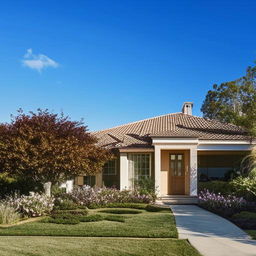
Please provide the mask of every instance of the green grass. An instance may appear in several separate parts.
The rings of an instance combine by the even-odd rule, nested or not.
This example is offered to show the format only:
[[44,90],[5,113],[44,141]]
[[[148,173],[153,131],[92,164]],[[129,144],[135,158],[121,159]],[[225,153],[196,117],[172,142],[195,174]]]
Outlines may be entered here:
[[[124,223],[111,221],[89,222],[84,222],[74,225],[36,222],[28,223],[6,228],[0,228],[0,235],[3,236],[9,235],[14,236],[14,235],[23,236],[80,236],[95,237],[127,237],[172,238],[177,238],[177,232],[174,218],[169,209],[167,209],[160,212],[148,212],[142,209],[140,214],[132,214],[118,215],[121,216],[126,216]],[[93,214],[97,214],[101,209],[89,210],[89,216]],[[100,213],[105,217],[110,215],[105,213]]]
[[256,240],[256,230],[245,230],[252,238],[252,239]]
[[124,222],[125,222],[125,217],[123,216],[109,215],[105,217],[105,220],[111,221]]
[[117,239],[109,238],[93,238],[71,237],[1,237],[0,241],[1,255],[10,256],[70,256],[68,255],[77,256],[83,255],[90,256],[99,256],[103,255],[112,256],[139,256],[144,255],[151,256],[155,256],[159,255],[164,256],[199,256],[199,254],[186,240],[168,239],[159,239],[155,240],[151,239],[126,239],[121,238]]

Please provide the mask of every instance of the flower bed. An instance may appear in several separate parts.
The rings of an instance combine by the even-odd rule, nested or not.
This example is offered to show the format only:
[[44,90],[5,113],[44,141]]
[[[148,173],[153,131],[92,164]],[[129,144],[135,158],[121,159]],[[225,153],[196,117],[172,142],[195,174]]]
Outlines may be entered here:
[[199,205],[206,209],[214,212],[220,215],[225,217],[229,217],[236,213],[238,213],[242,210],[246,208],[247,203],[245,199],[241,197],[232,196],[232,195],[225,196],[219,193],[217,194],[207,191],[209,190],[203,190],[205,191],[200,191],[199,196]]
[[116,189],[110,188],[92,188],[88,186],[83,186],[82,188],[78,187],[74,188],[74,190],[69,194],[70,198],[76,202],[78,204],[89,207],[99,206],[103,206],[114,203],[152,203],[154,200],[154,195],[148,194],[143,194],[136,190],[130,191],[132,190],[123,190],[121,191]]
[[4,200],[3,199],[2,204],[8,205],[13,207],[16,211],[20,213],[24,216],[31,217],[35,217],[42,216],[48,214],[53,210],[54,204],[54,198],[48,196],[44,194],[34,193],[32,193],[32,194],[28,196],[24,195],[20,196],[16,195],[8,197]]

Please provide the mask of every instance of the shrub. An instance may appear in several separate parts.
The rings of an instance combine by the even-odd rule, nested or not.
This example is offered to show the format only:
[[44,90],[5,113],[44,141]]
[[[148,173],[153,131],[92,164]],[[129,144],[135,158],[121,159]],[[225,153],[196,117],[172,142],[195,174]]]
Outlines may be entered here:
[[90,208],[97,208],[100,206],[104,206],[113,203],[149,203],[154,201],[154,197],[152,195],[146,194],[142,194],[137,190],[132,191],[130,190],[122,190],[122,191],[112,188],[92,188],[88,186],[83,186],[82,188],[76,187],[70,194],[71,198],[76,202],[81,205],[86,206]]
[[237,194],[242,195],[240,194],[245,195],[245,199],[246,198],[249,200],[255,201],[256,199],[256,178],[246,177],[242,177],[240,176],[232,181],[231,184],[234,188],[235,191],[237,191]]
[[72,225],[79,224],[80,220],[79,222],[79,219],[75,218],[53,218],[49,217],[51,218],[47,218],[43,220],[42,221],[42,222],[47,223],[63,224],[67,224]]
[[211,181],[207,182],[199,182],[198,187],[199,191],[201,191],[208,190],[209,192],[216,193],[216,194],[221,193],[223,195],[229,195],[233,193],[234,193],[233,188],[230,184],[229,182],[221,181]]
[[60,218],[63,219],[67,219],[78,218],[78,216],[73,215],[69,213],[60,213],[56,214],[52,214],[51,217],[51,218],[56,219]]
[[78,208],[78,205],[73,201],[69,199],[63,199],[65,200],[60,199],[56,199],[58,200],[55,200],[55,207],[54,207],[55,209],[64,210],[74,210]]
[[88,212],[87,210],[83,210],[77,209],[79,210],[53,210],[55,211],[51,213],[54,214],[70,214],[76,216],[85,216],[89,213]]
[[137,210],[129,209],[131,210],[127,209],[108,209],[104,210],[99,211],[105,213],[118,214],[138,214],[142,213],[141,211]]
[[244,229],[256,229],[256,213],[254,212],[243,211],[241,212],[236,214],[232,216],[232,220],[235,224]]
[[220,193],[218,194],[212,193],[207,190],[206,190],[199,192],[199,205],[200,205],[208,210],[212,211],[224,216],[230,216],[236,213],[241,211],[242,209],[246,207],[246,202],[242,197],[240,198],[231,195],[227,196],[221,195]]
[[41,183],[40,182],[36,182],[31,179],[27,177],[20,177],[10,176],[11,175],[5,172],[1,172],[3,173],[0,173],[0,198],[5,198],[7,194],[8,195],[10,195],[19,192],[17,193],[28,195],[30,191],[34,191],[39,192],[43,191],[43,187]]
[[170,209],[168,208],[166,208],[154,205],[147,205],[145,209],[146,211],[151,212],[155,212],[166,211],[170,211]]
[[155,191],[155,183],[154,179],[150,178],[142,178],[142,179],[134,181],[135,185],[135,189],[141,194],[145,195],[149,195],[153,197],[151,198],[154,198],[154,202],[155,201],[157,197]]
[[145,209],[147,205],[148,204],[132,203],[109,203],[111,204],[107,204],[107,205],[103,207],[110,208],[125,208],[140,209]]
[[82,222],[95,222],[104,220],[104,217],[102,215],[96,214],[95,215],[83,216],[78,219]]
[[19,212],[24,216],[34,217],[39,216],[47,215],[48,214],[52,211],[54,204],[54,198],[46,195],[44,194],[34,193],[28,196],[22,195],[23,196],[14,195],[13,197],[9,197],[5,199],[5,203],[6,203],[12,206]]
[[242,197],[249,201],[255,201],[256,199],[256,179],[255,179],[251,177],[244,177],[240,176],[229,182],[219,181],[203,182],[199,182],[199,191],[208,190],[208,191],[216,194],[220,193],[225,196],[232,195],[239,197]]
[[104,219],[108,221],[123,222],[125,222],[125,218],[126,217],[122,216],[108,215],[110,216],[106,216]]
[[11,224],[16,222],[20,219],[20,215],[19,214],[14,207],[11,206],[6,204],[1,204],[0,207],[0,224]]
[[249,221],[256,221],[256,213],[254,212],[243,211],[239,213],[233,215],[232,218],[236,218],[235,219],[239,218],[243,218],[248,220]]

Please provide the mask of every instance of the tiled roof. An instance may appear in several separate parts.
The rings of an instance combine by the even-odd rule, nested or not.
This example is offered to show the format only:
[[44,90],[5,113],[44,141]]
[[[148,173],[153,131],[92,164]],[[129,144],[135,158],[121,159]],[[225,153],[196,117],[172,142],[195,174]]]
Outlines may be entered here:
[[151,137],[191,137],[203,140],[246,140],[250,139],[242,128],[231,124],[223,123],[215,120],[211,120],[181,113],[176,113],[172,114],[168,114],[143,120],[127,124],[92,133],[99,139],[99,145],[111,148],[138,147],[151,147]]

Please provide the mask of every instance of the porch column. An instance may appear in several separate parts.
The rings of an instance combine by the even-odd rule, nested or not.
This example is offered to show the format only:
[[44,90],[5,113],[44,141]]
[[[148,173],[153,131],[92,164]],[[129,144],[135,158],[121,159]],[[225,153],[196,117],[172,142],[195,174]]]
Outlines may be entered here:
[[129,188],[129,184],[128,167],[128,154],[126,153],[120,153],[120,190],[128,189]]
[[194,146],[190,148],[190,196],[197,196],[197,188],[198,184],[197,179],[197,148],[198,147]]
[[161,192],[161,151],[160,147],[156,146],[155,147],[154,157],[155,167],[155,190],[157,195],[159,196]]
[[66,191],[67,193],[71,193],[73,189],[74,185],[74,180],[67,180],[66,183]]

